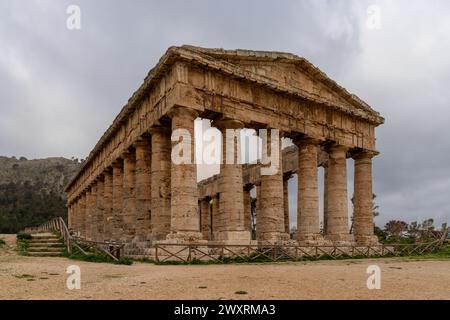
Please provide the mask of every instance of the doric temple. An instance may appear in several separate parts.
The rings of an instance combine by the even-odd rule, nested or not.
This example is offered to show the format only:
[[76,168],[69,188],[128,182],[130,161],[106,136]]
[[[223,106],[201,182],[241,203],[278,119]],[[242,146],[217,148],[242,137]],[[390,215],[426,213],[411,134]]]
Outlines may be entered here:
[[[367,104],[332,80],[304,58],[288,53],[242,50],[208,49],[190,46],[170,47],[124,107],[90,153],[77,174],[67,187],[69,228],[83,238],[100,241],[113,240],[129,243],[140,241],[181,243],[188,242],[249,243],[253,241],[293,241],[304,245],[331,244],[353,244],[370,245],[378,243],[373,228],[372,158],[378,154],[375,145],[375,128],[384,122],[383,118]],[[218,174],[203,181],[197,182],[197,165],[193,163],[175,164],[171,159],[171,151],[175,144],[171,138],[173,130],[184,129],[191,133],[192,151],[195,145],[194,122],[198,118],[210,119],[213,126],[225,133],[225,129],[278,129],[282,137],[291,139],[294,145],[280,151],[281,165],[274,174],[261,175],[261,164],[222,163]],[[298,174],[298,203],[296,239],[290,239],[287,179],[293,174]],[[354,161],[353,226],[350,231],[347,184],[347,161],[350,157]],[[319,166],[324,168],[324,195],[323,228],[320,224],[319,199]],[[252,222],[250,190],[256,186],[256,240],[251,237]]]

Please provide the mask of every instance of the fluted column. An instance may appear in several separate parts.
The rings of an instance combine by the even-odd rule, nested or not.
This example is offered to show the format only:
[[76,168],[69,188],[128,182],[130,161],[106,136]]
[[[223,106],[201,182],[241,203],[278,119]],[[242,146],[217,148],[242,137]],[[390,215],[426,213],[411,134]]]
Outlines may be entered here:
[[135,150],[133,149],[128,152],[124,153],[123,158],[123,208],[122,217],[123,215],[124,231],[122,237],[121,237],[123,241],[130,241],[134,238],[135,234],[136,222],[136,207],[135,188],[136,184],[135,179],[135,175],[136,161]]
[[73,222],[74,209],[74,205],[73,202],[67,205],[67,214],[68,228],[69,230],[73,228],[74,227]]
[[290,174],[285,174],[283,177],[283,186],[284,212],[284,216],[285,232],[290,235],[290,230],[289,211],[289,198],[288,181],[293,176],[289,173]]
[[222,159],[220,167],[219,185],[220,199],[219,207],[221,218],[223,222],[222,228],[222,232],[218,234],[218,240],[229,242],[249,242],[251,239],[251,235],[245,224],[245,218],[243,189],[242,165],[239,159],[239,132],[244,126],[242,122],[228,119],[223,119],[218,121],[214,122],[214,126],[220,130],[222,135]]
[[112,208],[113,217],[112,240],[120,240],[123,233],[123,218],[122,214],[123,206],[123,164],[122,159],[117,159],[113,164],[113,188],[112,192],[113,210]]
[[91,207],[90,214],[91,212],[90,221],[90,227],[89,225],[90,233],[90,239],[95,240],[97,236],[97,229],[96,231],[97,225],[96,223],[97,219],[97,211],[98,213],[97,206],[97,191],[98,185],[96,180],[92,185],[91,190]]
[[102,176],[97,179],[97,189],[96,206],[95,225],[95,231],[94,239],[100,241],[104,240],[103,239],[104,227],[103,221],[104,209],[104,177]]
[[201,230],[203,237],[203,239],[208,240],[211,238],[211,234],[210,207],[210,198],[206,198],[200,200],[201,224]]
[[349,234],[348,215],[347,177],[346,156],[347,148],[343,146],[334,146],[329,149],[329,159],[327,177],[327,185],[325,186],[327,189],[327,231],[326,238],[333,241],[338,244],[347,244],[355,239]]
[[220,202],[219,198],[219,194],[217,194],[212,197],[212,203],[211,207],[212,213],[212,222],[211,220],[212,228],[211,226],[212,232],[213,240],[217,240],[218,236],[222,231],[222,226],[220,216],[219,202]]
[[353,201],[354,209],[353,219],[354,227],[353,227],[355,239],[357,243],[363,245],[373,245],[378,244],[378,239],[374,234],[373,198],[372,183],[372,158],[377,154],[373,152],[365,152],[364,151],[353,154],[354,164],[354,197]]
[[250,190],[251,192],[252,186],[246,186],[243,191],[244,203],[244,224],[245,230],[249,231],[251,234],[252,228],[252,224],[251,217],[252,219],[252,214],[251,209],[252,211],[251,199],[252,201]]
[[135,172],[136,182],[136,187],[135,191],[136,197],[136,236],[141,240],[151,239],[151,145],[150,138],[145,136],[140,139],[136,144],[136,168]]
[[180,140],[172,139],[171,176],[171,231],[167,239],[178,241],[193,241],[201,239],[202,235],[200,231],[200,220],[198,206],[197,181],[197,170],[195,160],[195,145],[194,122],[197,116],[197,112],[191,109],[182,107],[176,107],[171,109],[169,115],[172,120],[172,135],[177,135]]
[[103,203],[104,207],[103,216],[103,240],[112,240],[113,222],[113,177],[111,168],[104,171],[104,199]]
[[297,240],[303,242],[309,243],[319,241],[323,241],[323,237],[320,233],[319,206],[318,177],[318,163],[317,159],[318,155],[318,140],[307,138],[301,138],[294,141],[298,148],[298,204],[297,227]]
[[328,196],[327,187],[326,187],[328,183],[328,165],[327,163],[324,167],[324,191],[323,189],[324,195],[324,199],[323,226],[323,230],[322,234],[324,235],[327,234],[327,230],[328,212]]
[[[260,208],[257,220],[257,240],[268,241],[278,241],[289,240],[289,235],[285,232],[284,211],[283,180],[281,135],[277,140],[279,158],[277,159],[279,163],[272,163],[267,166],[272,166],[272,172],[269,174],[265,174],[261,173]],[[263,143],[262,147],[263,157],[268,159],[270,154],[272,155],[272,145],[271,141],[276,137],[272,137],[272,130],[268,130],[267,139],[263,139]]]
[[170,231],[171,216],[170,195],[171,189],[170,185],[171,181],[171,138],[170,129],[162,126],[156,126],[151,128],[151,170],[151,221],[152,239],[157,240],[167,239],[166,237]]
[[86,237],[86,220],[87,212],[86,207],[87,195],[87,191],[86,191],[84,192],[83,192],[79,199],[80,205],[79,227],[79,235],[83,237]]

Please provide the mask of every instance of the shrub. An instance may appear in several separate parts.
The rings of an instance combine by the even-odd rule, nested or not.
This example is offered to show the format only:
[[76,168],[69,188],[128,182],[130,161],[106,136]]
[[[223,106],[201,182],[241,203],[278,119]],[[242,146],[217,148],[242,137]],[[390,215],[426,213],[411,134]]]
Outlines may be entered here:
[[21,232],[17,234],[17,239],[20,240],[30,240],[32,239],[32,235],[27,233],[25,233]]

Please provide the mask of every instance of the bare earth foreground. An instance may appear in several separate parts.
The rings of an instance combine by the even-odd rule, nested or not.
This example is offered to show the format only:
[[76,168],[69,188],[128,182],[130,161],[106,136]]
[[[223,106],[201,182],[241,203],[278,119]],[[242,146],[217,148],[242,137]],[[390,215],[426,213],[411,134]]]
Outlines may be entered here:
[[[82,262],[63,258],[41,258],[19,256],[14,251],[15,236],[7,235],[0,235],[8,244],[0,250],[0,299],[450,299],[450,261],[415,261],[403,259],[387,259],[327,261],[266,264],[163,266],[141,263],[136,263],[130,266]],[[71,265],[78,265],[81,269],[81,290],[69,290],[66,286],[66,268]],[[381,268],[381,290],[369,290],[366,285],[368,275],[366,271],[367,267],[374,264]],[[248,294],[235,294],[243,290]]]

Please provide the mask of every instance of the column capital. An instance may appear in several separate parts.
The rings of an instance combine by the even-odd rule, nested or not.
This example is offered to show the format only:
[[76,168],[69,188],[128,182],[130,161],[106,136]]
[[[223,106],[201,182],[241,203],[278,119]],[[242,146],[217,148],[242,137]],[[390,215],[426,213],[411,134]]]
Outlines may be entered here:
[[193,120],[198,117],[198,111],[194,109],[188,108],[186,107],[176,106],[169,110],[170,111],[166,114],[171,118],[182,116],[191,118]]
[[124,152],[123,151],[122,157],[123,155],[124,160],[135,160],[136,155],[135,154],[134,150],[128,150]]
[[215,120],[212,125],[222,131],[228,129],[242,129],[245,127],[244,123],[238,120],[227,118],[223,118],[216,120]]
[[379,155],[379,152],[374,150],[366,150],[362,149],[360,150],[352,150],[350,153],[351,157],[355,160],[369,160],[378,155]]
[[293,143],[298,147],[301,147],[307,145],[318,145],[324,141],[320,139],[307,136],[300,136],[292,139]]
[[122,168],[123,164],[123,159],[121,158],[119,158],[115,160],[112,163],[112,167],[115,168]]
[[156,126],[153,126],[148,130],[150,134],[170,134],[171,130],[172,129],[168,126],[158,125],[154,125]]

